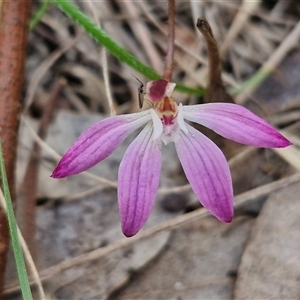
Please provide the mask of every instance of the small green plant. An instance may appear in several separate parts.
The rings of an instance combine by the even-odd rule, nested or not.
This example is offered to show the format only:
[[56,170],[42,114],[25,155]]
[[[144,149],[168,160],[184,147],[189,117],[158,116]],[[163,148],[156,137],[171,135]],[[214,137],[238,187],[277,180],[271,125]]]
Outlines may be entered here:
[[5,167],[2,150],[1,141],[0,142],[0,168],[1,186],[3,193],[4,198],[10,234],[14,256],[16,264],[18,276],[22,293],[23,299],[29,300],[33,299],[29,283],[25,262],[22,250],[20,241],[18,236],[18,232],[17,225],[13,209],[6,173]]

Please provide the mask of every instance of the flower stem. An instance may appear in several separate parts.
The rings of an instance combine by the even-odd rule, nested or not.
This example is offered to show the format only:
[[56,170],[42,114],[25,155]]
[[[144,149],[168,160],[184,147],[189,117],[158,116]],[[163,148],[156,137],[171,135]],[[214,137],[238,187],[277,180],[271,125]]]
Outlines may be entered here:
[[[152,80],[156,80],[161,78],[160,74],[159,74],[151,68],[141,62],[134,56],[127,51],[118,44],[105,32],[94,23],[85,15],[82,12],[71,0],[52,0],[57,6],[75,22],[81,26],[96,42],[100,44],[107,49],[109,53],[141,74]],[[179,83],[175,86],[177,90],[182,92],[199,96],[203,96],[204,92],[204,89],[194,88],[188,87]]]
[[171,81],[173,69],[174,51],[175,30],[175,0],[169,0],[168,15],[168,25],[167,50],[165,66],[163,78],[167,81]]

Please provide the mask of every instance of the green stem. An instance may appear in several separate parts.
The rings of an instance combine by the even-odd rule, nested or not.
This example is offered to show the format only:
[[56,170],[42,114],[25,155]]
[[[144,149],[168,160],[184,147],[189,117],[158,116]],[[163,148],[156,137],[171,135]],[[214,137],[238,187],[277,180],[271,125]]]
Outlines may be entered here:
[[0,176],[2,180],[2,187],[6,205],[7,216],[12,244],[17,270],[19,280],[21,288],[23,299],[29,300],[33,299],[29,283],[28,278],[26,267],[22,250],[19,239],[18,234],[17,226],[10,195],[8,183],[5,168],[3,155],[2,151],[1,140],[0,142]]
[[234,88],[231,89],[230,92],[232,95],[236,95],[241,93],[246,90],[246,89],[255,87],[259,85],[263,81],[272,73],[272,69],[262,68],[256,72],[253,76],[243,83],[238,87]]
[[29,25],[29,30],[35,29],[34,28],[40,21],[44,14],[45,14],[51,3],[51,0],[44,0],[34,15],[31,19]]

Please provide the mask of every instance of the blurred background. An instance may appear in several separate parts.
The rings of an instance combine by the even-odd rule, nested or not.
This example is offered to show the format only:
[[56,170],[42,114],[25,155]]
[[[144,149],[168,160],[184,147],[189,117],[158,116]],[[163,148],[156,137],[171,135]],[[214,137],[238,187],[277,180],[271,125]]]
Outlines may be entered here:
[[[257,149],[230,142],[211,134],[211,138],[223,149],[231,168],[236,199],[236,213],[232,224],[223,224],[202,212],[199,202],[189,187],[172,144],[163,148],[163,163],[160,186],[155,207],[145,227],[135,238],[126,240],[121,233],[116,191],[118,168],[124,153],[137,133],[132,134],[111,156],[86,173],[59,180],[49,178],[59,159],[85,129],[111,113],[108,99],[112,99],[113,107],[118,115],[139,111],[138,98],[139,83],[134,76],[144,83],[150,80],[110,54],[55,4],[49,2],[45,13],[33,29],[29,31],[17,162],[17,218],[40,273],[48,299],[295,299],[300,297],[300,229],[299,178],[300,162],[299,142],[300,98],[300,27],[299,23],[300,7],[299,1],[279,0],[244,1],[176,1],[176,44],[173,81],[202,91],[207,86],[208,60],[205,40],[195,26],[197,18],[203,17],[207,19],[218,42],[223,68],[222,77],[227,90],[233,95],[236,103],[245,106],[277,127],[294,145],[285,149]],[[167,1],[115,1],[74,1],[81,11],[104,30],[115,41],[159,74],[163,72],[166,47],[167,21]],[[6,277],[5,299],[20,299],[14,263],[10,254]],[[189,104],[203,103],[203,97],[175,91],[174,97],[178,103]],[[34,18],[42,3],[34,1],[30,17]],[[28,201],[34,204],[34,211],[26,209]],[[195,213],[189,220],[189,212]],[[109,77],[109,86],[104,80]]]

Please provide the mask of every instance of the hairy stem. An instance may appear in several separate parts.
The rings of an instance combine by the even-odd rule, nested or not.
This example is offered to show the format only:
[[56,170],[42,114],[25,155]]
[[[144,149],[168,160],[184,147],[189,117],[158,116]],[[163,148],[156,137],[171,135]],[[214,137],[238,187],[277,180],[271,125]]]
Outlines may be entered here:
[[169,0],[168,17],[168,26],[167,47],[167,51],[165,65],[164,73],[163,78],[168,81],[171,81],[173,69],[174,51],[175,30],[175,0]]

